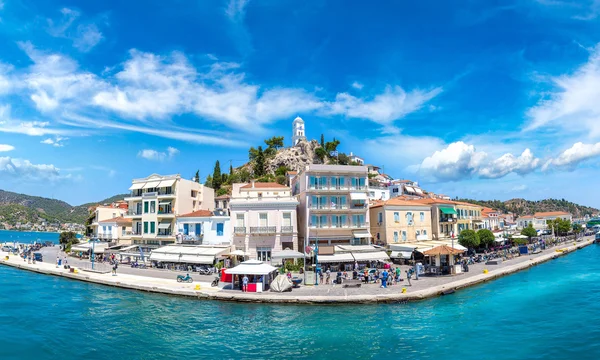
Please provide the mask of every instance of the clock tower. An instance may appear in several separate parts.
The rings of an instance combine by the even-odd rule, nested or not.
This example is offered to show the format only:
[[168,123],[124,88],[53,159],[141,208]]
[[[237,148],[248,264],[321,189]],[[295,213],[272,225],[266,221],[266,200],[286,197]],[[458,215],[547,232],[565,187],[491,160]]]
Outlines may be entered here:
[[299,117],[297,117],[293,122],[293,127],[292,146],[298,145],[297,144],[301,139],[306,140],[305,134],[305,130],[304,121]]

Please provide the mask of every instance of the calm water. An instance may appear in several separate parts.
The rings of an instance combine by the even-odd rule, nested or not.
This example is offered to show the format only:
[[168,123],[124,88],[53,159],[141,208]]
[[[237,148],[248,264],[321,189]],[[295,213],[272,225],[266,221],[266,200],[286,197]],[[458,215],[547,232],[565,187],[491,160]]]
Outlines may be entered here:
[[46,232],[24,232],[16,231],[0,230],[0,243],[9,242],[18,242],[26,244],[30,244],[36,241],[41,242],[51,241],[58,244],[59,238],[60,233]]
[[121,290],[36,274],[0,266],[0,359],[157,359],[161,358],[200,359],[282,358],[327,359],[359,358],[396,359],[600,359],[600,353],[600,283],[600,246],[593,245],[577,252],[526,271],[447,296],[417,303],[361,306],[281,306],[207,302]]

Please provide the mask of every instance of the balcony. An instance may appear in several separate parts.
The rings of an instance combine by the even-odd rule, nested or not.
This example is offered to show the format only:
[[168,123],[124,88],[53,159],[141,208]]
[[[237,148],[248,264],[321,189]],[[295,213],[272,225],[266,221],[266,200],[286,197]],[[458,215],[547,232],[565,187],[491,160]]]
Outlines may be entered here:
[[347,210],[349,209],[348,205],[338,205],[334,206],[324,205],[318,206],[320,205],[312,205],[308,208],[311,210]]
[[443,223],[447,222],[449,223],[456,222],[456,219],[452,217],[441,217],[440,220],[440,222],[445,222]]
[[163,217],[170,217],[174,216],[174,213],[171,208],[171,210],[163,210],[159,209],[158,213],[157,211],[158,216]]
[[281,226],[281,233],[293,233],[294,231],[294,227],[292,226]]
[[126,216],[141,216],[142,214],[141,208],[136,210],[131,209],[127,211]]
[[246,227],[244,226],[240,227],[234,227],[234,234],[238,235],[242,235],[246,234]]
[[262,226],[260,227],[250,227],[250,233],[253,234],[275,234],[276,232],[276,226]]
[[142,194],[142,197],[156,197],[158,194],[158,192],[146,192]]

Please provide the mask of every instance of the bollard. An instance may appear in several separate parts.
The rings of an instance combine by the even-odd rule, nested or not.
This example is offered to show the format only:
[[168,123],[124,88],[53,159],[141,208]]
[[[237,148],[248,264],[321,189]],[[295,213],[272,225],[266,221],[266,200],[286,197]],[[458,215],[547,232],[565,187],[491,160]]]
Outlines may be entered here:
[[201,288],[200,284],[196,284],[195,289],[196,290],[200,290]]
[[406,293],[407,292],[407,288],[402,288],[402,293]]
[[488,269],[484,269],[483,272],[484,274],[488,274]]

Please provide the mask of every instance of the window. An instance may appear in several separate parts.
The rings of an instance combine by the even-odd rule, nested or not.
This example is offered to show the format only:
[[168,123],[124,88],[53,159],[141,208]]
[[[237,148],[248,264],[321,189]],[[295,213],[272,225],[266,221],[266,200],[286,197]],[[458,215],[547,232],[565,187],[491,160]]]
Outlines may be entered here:
[[150,206],[150,213],[155,213],[156,202],[155,201],[151,201],[149,202]]
[[236,217],[236,226],[239,227],[245,227],[244,220],[244,214],[237,214]]
[[340,227],[347,227],[348,224],[347,215],[340,215],[339,219]]
[[352,226],[355,227],[364,227],[365,225],[365,216],[361,214],[356,214],[358,215],[352,215]]
[[197,236],[201,235],[202,231],[202,224],[200,223],[196,223],[195,226],[195,236]]
[[147,201],[145,202],[144,203],[144,213],[148,213],[149,209],[149,202]]
[[339,188],[339,184],[338,179],[337,177],[331,177],[330,180],[330,184],[331,188]]
[[319,223],[320,221],[320,227],[324,228],[329,226],[328,225],[327,216],[325,215],[321,215],[320,218]]
[[394,242],[398,242],[399,238],[398,233],[399,232],[395,231],[394,230],[393,237]]
[[144,222],[143,224],[144,230],[144,234],[148,234],[148,222]]
[[416,230],[416,235],[417,237],[420,236],[420,231],[418,230]]
[[262,199],[263,195],[263,193],[261,192],[258,193],[258,198],[261,199]]
[[380,233],[377,233],[376,235],[376,239],[379,240],[380,240]]
[[332,215],[331,218],[331,227],[333,228],[337,228],[341,227],[340,218],[340,216],[336,215]]
[[183,225],[183,235],[189,235],[189,224],[185,223]]
[[283,226],[292,226],[291,217],[291,213],[283,213]]
[[268,226],[268,214],[266,213],[260,213],[259,216],[259,226],[264,227]]
[[425,220],[425,214],[424,212],[420,212],[420,222],[424,222]]
[[191,194],[190,194],[192,198],[196,198],[197,196],[197,191],[195,190],[191,190]]
[[405,241],[407,240],[407,235],[406,231],[402,231],[402,240]]
[[407,212],[406,216],[407,222],[407,223],[409,226],[413,225],[413,216],[412,212]]
[[150,233],[153,234],[155,233],[155,229],[156,223],[154,222],[150,222]]
[[347,204],[346,200],[347,200],[345,196],[341,196],[338,198],[338,202],[339,208],[344,209],[347,207]]
[[425,236],[427,236],[427,232],[424,228],[422,231],[422,234]]
[[314,176],[310,176],[309,182],[310,186],[309,184],[310,189],[315,189],[317,185],[317,178]]
[[381,224],[383,223],[383,212],[379,212],[378,215],[378,223]]
[[257,254],[257,260],[263,261],[266,262],[271,260],[271,248],[269,247],[258,247],[256,248]]
[[325,177],[319,177],[318,180],[318,187],[319,189],[323,189],[326,188],[327,184],[327,178]]
[[399,212],[394,212],[394,221],[395,223],[399,223],[400,221],[400,219]]
[[338,202],[339,204],[338,197],[333,196],[329,199],[331,200],[331,204],[330,205],[332,209],[337,209],[338,207]]
[[217,232],[217,236],[223,236],[224,228],[224,223],[218,223],[216,224]]

